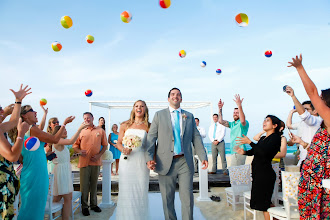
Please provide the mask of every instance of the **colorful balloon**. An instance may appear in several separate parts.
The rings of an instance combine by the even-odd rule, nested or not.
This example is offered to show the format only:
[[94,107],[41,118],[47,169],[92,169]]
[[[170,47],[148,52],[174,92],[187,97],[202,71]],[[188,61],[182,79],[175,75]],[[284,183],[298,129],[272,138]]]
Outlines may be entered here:
[[293,105],[293,109],[296,109],[295,105],[294,107]]
[[59,52],[62,48],[62,45],[58,42],[56,41],[52,43],[52,48],[55,52]]
[[200,65],[202,65],[200,66],[204,68],[206,66],[206,62],[204,61],[202,61]]
[[185,50],[180,50],[179,52],[179,56],[182,58],[183,58],[187,55],[186,54]]
[[47,100],[43,98],[40,100],[40,105],[44,106],[45,105],[47,104]]
[[265,56],[269,58],[270,57],[272,56],[272,51],[269,50],[265,52]]
[[121,13],[121,20],[126,23],[128,23],[132,20],[132,16],[130,12],[126,11],[125,11]]
[[159,3],[161,7],[165,9],[169,7],[170,7],[171,3],[171,1],[169,0],[160,0]]
[[68,29],[68,28],[72,27],[73,23],[71,18],[68,16],[63,16],[61,19],[61,24],[64,28]]
[[87,35],[86,37],[86,41],[90,44],[92,44],[94,41],[94,37],[91,35]]
[[217,75],[220,75],[222,71],[220,70],[222,69],[217,69],[216,72]]
[[38,149],[40,145],[40,142],[38,138],[32,136],[32,137],[27,138],[24,143],[25,148],[29,151],[34,151]]
[[249,20],[247,15],[243,13],[240,13],[236,15],[235,19],[237,23],[240,27],[244,27],[248,26]]
[[92,96],[92,91],[90,90],[86,90],[85,93],[86,96],[88,97]]

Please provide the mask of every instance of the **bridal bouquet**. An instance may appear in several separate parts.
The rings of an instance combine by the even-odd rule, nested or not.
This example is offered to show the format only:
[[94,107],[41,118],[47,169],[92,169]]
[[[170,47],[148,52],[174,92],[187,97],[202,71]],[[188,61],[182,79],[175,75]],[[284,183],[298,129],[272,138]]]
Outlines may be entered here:
[[[131,149],[137,148],[142,146],[142,141],[140,137],[135,135],[126,135],[128,136],[124,136],[122,143],[125,145],[123,146]],[[128,157],[126,154],[124,158],[126,160]]]

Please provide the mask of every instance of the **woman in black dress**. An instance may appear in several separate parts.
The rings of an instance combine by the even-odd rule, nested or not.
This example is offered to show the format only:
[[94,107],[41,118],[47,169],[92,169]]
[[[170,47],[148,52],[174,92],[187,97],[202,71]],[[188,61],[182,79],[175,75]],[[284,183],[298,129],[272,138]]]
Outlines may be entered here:
[[271,199],[276,179],[276,174],[272,168],[271,162],[275,155],[280,151],[281,141],[281,133],[279,130],[281,126],[281,121],[277,117],[272,115],[268,115],[265,119],[263,123],[263,130],[266,132],[266,136],[261,137],[257,144],[253,143],[249,138],[243,135],[243,137],[238,137],[237,144],[250,144],[252,148],[251,150],[245,151],[241,148],[237,148],[237,153],[246,155],[250,156],[254,155],[254,158],[252,162],[252,185],[250,207],[256,210],[263,211],[266,220],[270,219],[269,213],[267,211],[271,204]]

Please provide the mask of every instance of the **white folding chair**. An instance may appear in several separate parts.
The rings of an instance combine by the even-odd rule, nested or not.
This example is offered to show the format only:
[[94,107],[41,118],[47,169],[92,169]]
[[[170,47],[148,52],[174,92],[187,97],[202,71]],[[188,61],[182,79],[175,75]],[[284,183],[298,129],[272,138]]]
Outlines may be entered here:
[[58,216],[54,217],[53,218],[53,213],[55,213],[62,210],[63,206],[62,202],[53,202],[53,192],[54,180],[54,176],[53,174],[49,174],[49,188],[47,200],[45,211],[45,215],[48,215],[48,218],[51,220],[59,218],[62,215],[60,211],[60,213]]
[[300,218],[298,208],[298,200],[297,196],[298,192],[298,185],[300,176],[300,172],[290,172],[282,171],[282,183],[283,199],[284,207],[272,207],[268,209],[269,214],[271,219],[275,218],[280,220],[289,219],[287,220],[294,219],[298,219]]
[[[79,191],[73,191],[72,194],[72,220],[74,220],[74,214],[77,209],[81,209],[81,192]],[[74,173],[72,173],[72,184],[74,180]]]
[[[253,209],[250,208],[251,192],[252,191],[248,191],[243,193],[244,201],[244,219],[246,220],[247,218],[247,212],[249,212],[253,215],[253,219],[255,220],[256,219],[257,211]],[[273,168],[276,174],[276,179],[275,183],[274,188],[272,199],[273,202],[277,207],[279,198],[278,196],[279,192],[278,193],[279,183],[279,163],[274,163],[276,164],[272,164],[272,168]]]
[[236,205],[244,203],[243,198],[243,192],[252,190],[251,189],[251,165],[247,164],[249,165],[243,165],[239,166],[229,167],[229,175],[230,179],[231,187],[225,189],[226,193],[227,201],[228,206],[230,203],[232,206],[233,211],[236,211]]

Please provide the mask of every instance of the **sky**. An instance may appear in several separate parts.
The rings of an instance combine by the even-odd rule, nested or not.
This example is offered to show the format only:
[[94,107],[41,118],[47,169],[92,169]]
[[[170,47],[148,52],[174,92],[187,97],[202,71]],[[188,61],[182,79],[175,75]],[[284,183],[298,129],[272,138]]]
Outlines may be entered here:
[[[0,103],[3,107],[13,102],[15,98],[9,89],[17,90],[22,83],[31,87],[33,93],[24,99],[24,104],[30,104],[38,113],[39,120],[43,116],[39,103],[40,98],[47,98],[49,111],[48,118],[57,116],[62,123],[66,116],[75,115],[75,121],[66,127],[71,135],[83,120],[82,113],[89,110],[89,101],[134,101],[140,99],[147,101],[167,101],[167,93],[173,87],[178,87],[182,91],[183,101],[208,101],[212,103],[214,113],[218,113],[217,104],[220,98],[225,102],[223,112],[225,119],[231,122],[233,109],[237,106],[233,100],[235,94],[239,94],[244,98],[243,109],[251,127],[247,136],[252,137],[262,129],[262,123],[266,115],[273,114],[285,121],[293,105],[292,99],[281,90],[285,84],[293,87],[298,98],[301,102],[309,99],[294,67],[288,68],[287,63],[294,56],[302,53],[304,67],[319,90],[329,88],[330,59],[330,1],[326,0],[309,1],[305,0],[230,1],[218,0],[172,0],[169,9],[161,9],[158,0],[85,1],[85,0],[58,1],[54,2],[38,0],[27,1],[0,0],[0,60],[1,92]],[[209,107],[194,111],[195,116],[200,118],[201,126],[207,130],[211,122],[211,115]],[[123,122],[129,118],[130,109],[125,110],[112,110],[110,124]],[[240,28],[235,21],[237,13],[246,13],[249,17],[249,26]],[[109,123],[108,110],[94,107],[95,124],[101,115]],[[60,18],[65,15],[71,16],[74,25],[67,30],[60,25]],[[128,24],[121,21],[120,14],[124,11],[132,12],[133,20]],[[60,42],[64,48],[59,52],[54,52],[50,44],[55,41]],[[95,36],[94,44],[89,44],[84,40],[87,35]],[[86,89],[92,89],[93,95],[88,98],[83,94]],[[265,58],[264,53],[267,49],[273,52],[272,58]],[[187,54],[185,58],[180,58],[178,52],[183,49]],[[204,69],[199,64],[206,60],[207,65]],[[150,110],[151,121],[156,110]],[[229,142],[229,129],[224,141]],[[221,75],[215,75],[218,68],[222,70]],[[298,117],[294,116],[294,122],[300,121]]]

